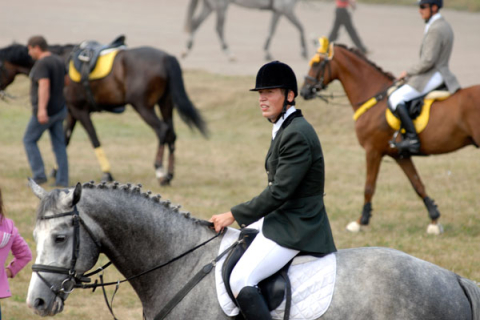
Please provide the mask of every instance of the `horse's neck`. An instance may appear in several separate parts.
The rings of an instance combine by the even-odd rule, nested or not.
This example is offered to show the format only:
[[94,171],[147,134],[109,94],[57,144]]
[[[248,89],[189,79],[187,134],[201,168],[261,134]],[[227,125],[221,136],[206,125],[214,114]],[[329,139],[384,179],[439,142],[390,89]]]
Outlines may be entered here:
[[356,110],[365,102],[377,94],[387,89],[393,82],[386,74],[380,71],[375,67],[353,53],[348,52],[344,49],[341,57],[335,56],[339,70],[337,72],[337,79],[341,82],[345,92],[354,110]]
[[[181,254],[212,237],[214,233],[194,219],[186,216],[165,205],[146,198],[139,194],[126,193],[124,197],[117,195],[126,191],[91,190],[91,196],[83,204],[83,209],[96,224],[100,230],[101,242],[103,251],[125,277],[130,277],[162,264]],[[218,242],[213,242],[164,268],[141,277],[131,283],[142,301],[146,299],[162,299],[162,297],[153,293],[166,287],[175,288],[172,283],[185,284],[183,277],[192,273],[194,268],[202,266],[215,257],[218,247]],[[108,197],[109,193],[118,193],[113,197]],[[164,295],[167,300],[169,295]]]

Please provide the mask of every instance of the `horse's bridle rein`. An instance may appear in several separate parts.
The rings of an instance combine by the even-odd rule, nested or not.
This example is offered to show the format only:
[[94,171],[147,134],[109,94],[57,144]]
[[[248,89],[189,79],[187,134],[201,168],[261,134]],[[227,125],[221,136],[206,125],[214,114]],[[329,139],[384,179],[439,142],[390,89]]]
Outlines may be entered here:
[[[75,205],[72,211],[48,216],[41,217],[40,220],[49,220],[68,216],[72,216],[72,220],[74,231],[72,253],[71,263],[69,268],[38,264],[33,264],[32,269],[38,276],[50,289],[55,295],[65,301],[65,295],[71,293],[76,288],[85,286],[83,284],[92,281],[88,277],[101,271],[99,270],[86,275],[77,273],[76,268],[76,263],[79,257],[80,241],[80,225],[82,225],[99,249],[101,246],[94,236],[92,232],[87,226],[81,218]],[[63,274],[67,275],[66,279],[62,281],[60,288],[58,288],[50,283],[47,279],[40,274],[40,272]]]

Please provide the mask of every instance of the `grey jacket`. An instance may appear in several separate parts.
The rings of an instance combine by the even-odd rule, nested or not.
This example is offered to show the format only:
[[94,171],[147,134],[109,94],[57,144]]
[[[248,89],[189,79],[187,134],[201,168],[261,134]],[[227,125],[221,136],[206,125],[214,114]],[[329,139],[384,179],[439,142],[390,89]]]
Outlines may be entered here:
[[409,78],[407,83],[418,91],[422,91],[435,72],[439,71],[442,76],[449,91],[453,93],[461,88],[456,78],[449,69],[449,61],[453,47],[454,36],[452,28],[444,18],[442,17],[433,22],[423,38],[420,53],[420,61],[407,70]]

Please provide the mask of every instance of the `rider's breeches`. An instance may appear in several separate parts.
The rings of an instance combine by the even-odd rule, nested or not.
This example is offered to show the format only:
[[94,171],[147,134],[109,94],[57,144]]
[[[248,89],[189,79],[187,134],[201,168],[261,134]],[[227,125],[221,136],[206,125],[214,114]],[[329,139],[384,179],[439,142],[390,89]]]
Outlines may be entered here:
[[412,87],[410,85],[406,84],[400,87],[391,94],[388,99],[389,106],[393,112],[395,111],[398,105],[398,104],[406,102],[426,94],[431,91],[440,86],[443,82],[443,78],[438,70],[428,82],[422,92],[418,91]]
[[272,275],[283,267],[300,252],[299,251],[283,247],[279,245],[275,242],[265,237],[262,232],[260,227],[260,231],[237,264],[233,270],[230,279],[230,285],[235,298],[244,286],[256,286],[258,283]]

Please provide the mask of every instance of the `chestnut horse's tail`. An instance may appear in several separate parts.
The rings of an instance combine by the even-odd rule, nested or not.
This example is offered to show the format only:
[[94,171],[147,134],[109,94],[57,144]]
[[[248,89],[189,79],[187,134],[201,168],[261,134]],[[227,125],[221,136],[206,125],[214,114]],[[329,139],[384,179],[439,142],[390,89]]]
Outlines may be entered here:
[[189,6],[188,7],[184,30],[188,33],[192,31],[192,25],[193,17],[196,7],[198,3],[198,0],[190,0]]
[[168,75],[169,89],[173,99],[173,101],[178,110],[183,121],[191,128],[193,124],[206,138],[208,135],[207,126],[200,113],[190,100],[185,90],[182,74],[182,71],[177,59],[173,56],[167,55],[166,60],[166,67]]

